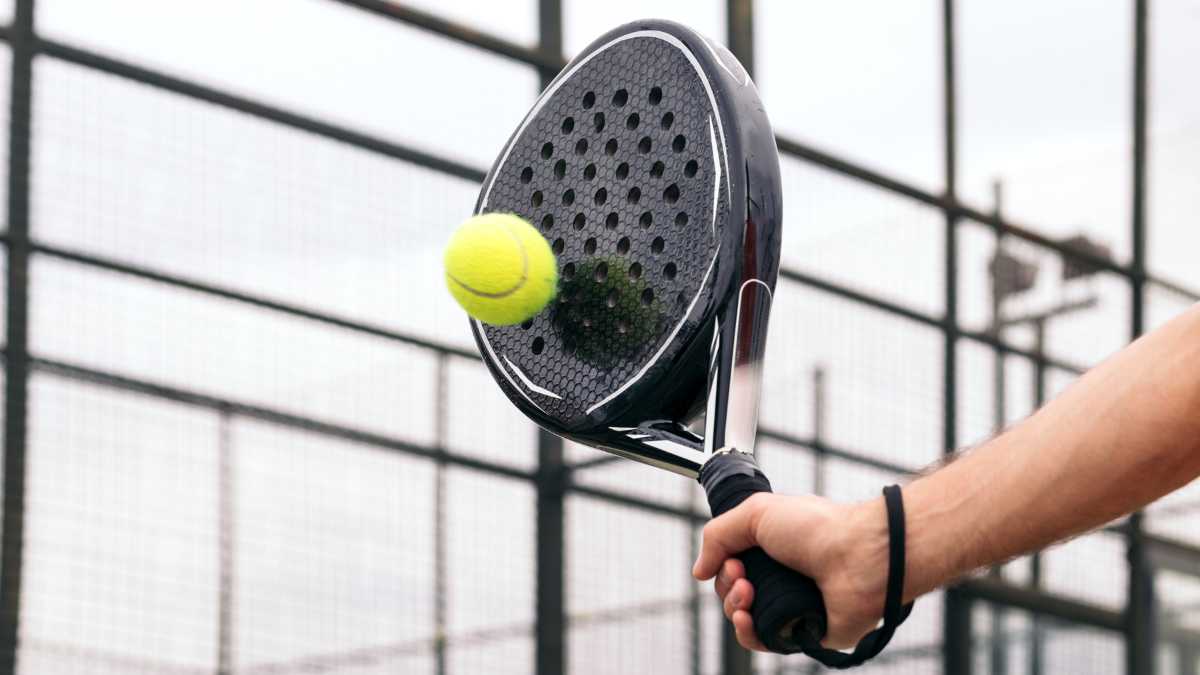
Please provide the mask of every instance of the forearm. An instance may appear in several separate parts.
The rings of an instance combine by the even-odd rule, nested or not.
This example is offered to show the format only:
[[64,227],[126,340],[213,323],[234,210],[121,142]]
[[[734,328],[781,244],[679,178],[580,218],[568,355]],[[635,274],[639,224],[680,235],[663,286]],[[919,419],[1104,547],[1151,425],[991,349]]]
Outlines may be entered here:
[[906,595],[913,598],[978,567],[996,563],[1094,528],[1145,505],[1187,483],[1200,474],[1200,308],[1196,307],[1097,366],[1035,415],[957,461],[913,482],[904,490],[908,525],[909,578]]

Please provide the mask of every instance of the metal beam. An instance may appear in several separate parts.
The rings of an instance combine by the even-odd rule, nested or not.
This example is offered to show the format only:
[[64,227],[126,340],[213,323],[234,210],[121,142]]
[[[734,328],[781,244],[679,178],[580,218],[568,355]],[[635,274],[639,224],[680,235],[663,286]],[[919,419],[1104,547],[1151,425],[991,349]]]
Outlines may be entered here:
[[[755,76],[754,61],[755,44],[753,19],[754,7],[753,0],[728,0],[725,4],[727,39],[730,51],[741,63],[751,78]],[[751,675],[753,668],[751,653],[737,642],[736,636],[732,623],[725,620],[722,615],[721,622],[722,645],[721,649],[722,673],[726,675]]]
[[[948,456],[957,449],[957,395],[958,257],[957,236],[959,215],[947,208],[945,212],[944,246],[944,321],[943,352],[943,452]],[[949,204],[956,203],[957,152],[955,47],[954,0],[943,0],[942,33],[944,165],[945,201]],[[951,587],[944,592],[943,631],[943,673],[958,675],[970,675],[972,668],[972,613],[970,600]]]
[[477,168],[402,144],[246,98],[205,85],[51,40],[39,40],[35,42],[37,52],[68,62],[135,81],[177,94],[241,112],[286,126],[345,143],[392,158],[404,161],[474,182],[482,182],[486,173]]
[[[210,410],[258,420],[323,436],[399,452],[424,459],[435,460],[442,457],[450,464],[506,478],[532,481],[536,476],[532,472],[470,456],[447,452],[400,439],[331,422],[321,421],[259,405],[241,402],[163,384],[146,381],[59,360],[31,356],[29,360],[31,369],[77,380],[84,381]],[[9,370],[13,360],[6,353]]]
[[29,290],[29,185],[32,121],[32,62],[34,54],[34,0],[16,0],[13,24],[10,29],[11,55],[7,205],[8,244],[6,322],[5,445],[3,485],[4,508],[0,541],[0,675],[13,675],[16,671],[21,618],[23,549],[26,518],[27,399],[30,364],[28,346]]
[[494,35],[388,0],[334,0],[342,4],[355,7],[381,17],[424,30],[467,46],[480,49],[536,67],[545,75],[552,76],[566,64],[561,55],[561,49],[555,50],[543,41],[539,48],[530,48]]
[[[564,442],[562,438],[542,428],[537,428],[538,450],[536,532],[536,607],[535,646],[537,675],[558,675],[568,670],[568,623],[566,603],[565,496],[569,483],[569,475],[564,463]],[[547,56],[556,64],[561,61],[563,34],[561,0],[538,0],[539,53]],[[549,85],[560,67],[542,67],[540,82],[543,89]]]
[[250,294],[227,287],[186,278],[143,266],[119,261],[97,255],[52,245],[31,242],[28,249],[35,253],[163,284],[297,317],[358,333],[403,343],[417,347],[473,360],[480,360],[477,352],[411,335],[380,326],[305,308],[301,306]]
[[1123,613],[1084,602],[1052,594],[1026,586],[1014,584],[994,577],[973,577],[959,583],[955,587],[959,593],[976,600],[1002,604],[1014,608],[1100,629],[1119,632],[1125,628]]
[[[1133,150],[1133,192],[1131,218],[1132,254],[1130,284],[1131,299],[1130,340],[1137,339],[1145,330],[1145,276],[1147,243],[1146,239],[1145,204],[1146,149],[1147,135],[1146,102],[1148,86],[1147,67],[1148,0],[1134,0],[1134,64],[1132,146]],[[1154,585],[1154,570],[1151,564],[1143,531],[1143,514],[1139,512],[1129,517],[1127,530],[1128,588],[1128,604],[1126,608],[1124,628],[1126,636],[1126,671],[1131,675],[1156,672],[1156,660],[1158,648],[1156,625],[1157,621]]]

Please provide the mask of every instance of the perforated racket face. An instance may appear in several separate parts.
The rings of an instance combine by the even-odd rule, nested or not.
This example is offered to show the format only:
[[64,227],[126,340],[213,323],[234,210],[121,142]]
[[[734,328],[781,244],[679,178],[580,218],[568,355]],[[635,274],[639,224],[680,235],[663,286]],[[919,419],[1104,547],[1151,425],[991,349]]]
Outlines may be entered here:
[[504,327],[473,324],[480,347],[508,393],[524,399],[546,417],[569,429],[587,426],[666,371],[702,328],[698,317],[712,304],[714,266],[730,203],[722,123],[711,86],[695,56],[678,38],[666,32],[643,30],[620,35],[578,60],[551,85],[511,140],[483,187],[478,212],[514,212],[536,225],[551,244],[559,266],[561,289],[553,305],[523,325]]

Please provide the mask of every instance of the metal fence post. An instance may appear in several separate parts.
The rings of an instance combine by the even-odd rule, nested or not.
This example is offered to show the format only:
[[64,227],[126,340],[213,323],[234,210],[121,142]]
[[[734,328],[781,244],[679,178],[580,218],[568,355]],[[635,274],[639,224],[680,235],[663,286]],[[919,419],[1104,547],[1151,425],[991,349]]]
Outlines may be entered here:
[[[754,6],[753,0],[729,0],[726,4],[727,20],[727,36],[729,49],[740,61],[750,76],[754,77],[754,32],[753,28]],[[721,616],[722,633],[722,674],[727,675],[750,675],[752,671],[752,654],[738,644],[733,626]]]
[[[1137,339],[1145,330],[1144,305],[1146,261],[1145,185],[1147,138],[1147,33],[1149,0],[1135,0],[1134,32],[1133,161],[1133,187],[1131,220],[1132,240],[1132,254],[1130,282],[1131,298],[1131,316],[1130,339]],[[1130,516],[1128,530],[1129,594],[1126,615],[1126,668],[1129,675],[1154,674],[1157,648],[1154,585],[1154,573],[1147,555],[1143,529],[1143,515],[1139,512]]]
[[[953,453],[957,446],[957,346],[958,262],[957,235],[958,215],[948,208],[945,212],[945,295],[943,382],[943,449],[946,454]],[[957,204],[956,184],[957,154],[954,0],[943,0],[943,92],[945,197],[950,204]],[[944,593],[943,632],[943,672],[947,675],[970,675],[972,666],[971,621],[971,601],[953,587]]]
[[[565,605],[564,502],[567,475],[563,455],[564,445],[562,439],[542,429],[538,429],[538,452],[536,532],[536,616],[535,627],[536,675],[558,675],[567,672],[567,618]],[[562,57],[562,0],[539,0],[539,51]],[[540,84],[544,89],[557,73],[544,68],[540,72]]]
[[8,189],[7,331],[6,342],[4,505],[0,559],[0,675],[15,674],[20,620],[25,503],[28,380],[29,376],[28,330],[29,274],[29,187],[32,79],[34,0],[17,0],[11,31],[12,65],[10,99]]

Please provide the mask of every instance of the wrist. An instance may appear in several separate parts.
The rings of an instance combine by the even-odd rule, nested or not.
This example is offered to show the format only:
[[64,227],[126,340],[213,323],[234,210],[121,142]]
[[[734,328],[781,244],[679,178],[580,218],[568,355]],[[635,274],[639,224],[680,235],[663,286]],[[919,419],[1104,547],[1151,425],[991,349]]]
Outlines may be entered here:
[[872,622],[882,616],[888,576],[889,535],[885,501],[881,497],[849,506],[838,548],[839,553],[833,577],[821,585],[824,591],[826,582],[834,593],[853,598],[853,606],[864,612]]
[[[883,496],[852,506],[842,546],[842,560],[848,583],[853,584],[855,593],[881,614],[889,575],[890,532],[888,526],[887,508]],[[907,603],[947,582],[956,575],[948,563],[947,549],[934,542],[938,531],[932,527],[933,523],[922,511],[920,500],[909,500],[908,488],[902,488],[905,514],[905,570],[903,602]]]

